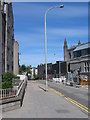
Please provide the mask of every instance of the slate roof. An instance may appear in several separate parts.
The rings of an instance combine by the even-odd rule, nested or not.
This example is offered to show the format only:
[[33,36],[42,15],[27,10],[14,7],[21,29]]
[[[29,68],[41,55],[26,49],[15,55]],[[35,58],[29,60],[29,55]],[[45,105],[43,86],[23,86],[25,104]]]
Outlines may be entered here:
[[90,41],[89,43],[78,45],[74,51],[77,51],[85,49],[90,48]]

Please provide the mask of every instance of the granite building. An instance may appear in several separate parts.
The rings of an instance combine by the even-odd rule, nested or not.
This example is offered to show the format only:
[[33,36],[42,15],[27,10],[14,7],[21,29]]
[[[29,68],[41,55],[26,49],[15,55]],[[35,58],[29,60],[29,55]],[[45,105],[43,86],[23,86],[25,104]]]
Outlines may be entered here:
[[[47,66],[47,71],[48,79],[57,78],[58,78],[63,75],[65,76],[67,73],[67,63],[63,61],[56,61],[56,63],[52,64],[53,63],[48,63]],[[45,79],[45,64],[41,64],[39,65],[38,65],[37,69],[38,67],[38,78],[41,79]]]
[[67,63],[64,61],[56,61],[56,63],[54,64],[52,64],[52,77],[57,78],[61,77],[62,76],[66,76],[67,72]]
[[2,76],[4,72],[9,72],[7,71],[12,72],[13,72],[13,63],[14,65],[13,60],[13,54],[14,38],[14,28],[13,24],[14,26],[13,16],[12,3],[10,2],[4,2],[4,0],[0,1],[0,76]]
[[84,79],[85,76],[89,77],[90,71],[90,42],[85,43],[81,44],[79,40],[78,45],[74,46],[73,46],[70,48],[68,48],[66,39],[65,38],[64,47],[64,61],[66,61],[68,65],[69,70],[67,71],[71,71],[73,73],[73,77],[77,76],[75,75],[81,75],[79,76],[84,77],[81,79]]
[[37,70],[38,68],[38,78],[41,79],[45,79],[45,64],[42,64],[38,65]]
[[0,0],[0,73],[1,77],[3,73],[4,73],[5,69],[5,36],[6,26],[6,22],[5,18],[6,20],[5,14],[3,10],[4,10],[4,5]]
[[12,3],[4,3],[5,8],[3,9],[7,9],[5,11],[6,20],[6,24],[5,37],[5,72],[9,71],[12,72],[13,72],[13,51],[14,37],[14,31],[13,20],[13,16]]
[[13,53],[13,72],[16,76],[19,72],[19,42],[14,40]]

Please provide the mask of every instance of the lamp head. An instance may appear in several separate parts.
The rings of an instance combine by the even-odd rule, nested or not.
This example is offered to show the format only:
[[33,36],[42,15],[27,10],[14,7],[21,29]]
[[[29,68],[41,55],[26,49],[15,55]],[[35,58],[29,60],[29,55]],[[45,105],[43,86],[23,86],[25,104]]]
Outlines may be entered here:
[[63,3],[61,6],[60,4],[60,8],[64,8],[64,7]]

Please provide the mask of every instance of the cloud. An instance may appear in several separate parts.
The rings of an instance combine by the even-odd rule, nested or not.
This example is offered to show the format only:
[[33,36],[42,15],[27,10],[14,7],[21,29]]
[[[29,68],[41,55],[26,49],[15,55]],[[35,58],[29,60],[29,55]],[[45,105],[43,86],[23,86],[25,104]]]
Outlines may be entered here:
[[[19,32],[18,37],[19,37],[22,44],[20,44],[20,48],[22,53],[21,52],[20,60],[20,64],[23,64],[36,66],[41,63],[45,63],[45,55],[44,46],[45,48],[44,44],[45,40],[44,42],[44,35],[40,33],[41,34],[35,34],[37,35],[27,33],[23,34],[23,37]],[[62,37],[65,38],[65,35],[67,39],[67,36],[71,36],[75,37],[76,36],[80,37],[80,36],[84,37],[82,36],[87,36],[88,38],[88,32],[87,28],[83,27],[84,28],[75,29],[77,28],[73,29],[69,28],[71,29],[64,28],[64,29],[55,28],[51,29],[49,28],[47,32],[48,32],[48,34],[47,38],[48,42],[49,42],[47,46],[48,46],[48,50],[47,54],[48,62],[54,62],[58,60],[63,60],[63,45],[64,39],[60,42],[59,43],[59,38],[61,39]],[[75,42],[72,42],[72,45],[74,43],[75,45]],[[56,56],[54,56],[54,53],[56,53]],[[71,46],[71,43],[69,43],[70,44]]]
[[26,33],[20,32],[16,33],[18,32],[15,33],[15,38],[19,40],[19,42],[22,47],[25,47],[30,48],[28,47],[32,48],[33,46],[37,48],[40,47],[44,46],[44,34],[40,34],[33,32],[35,33],[31,33],[27,32],[28,33],[24,32]]
[[[28,3],[24,2],[26,3],[19,3],[21,4],[15,3],[16,4],[13,3],[14,12],[15,22],[15,38],[19,40],[20,50],[21,55],[20,58],[20,64],[23,64],[36,66],[41,63],[45,63],[45,42],[44,23],[44,16],[45,12],[49,7],[53,5],[53,6],[57,4],[58,3]],[[81,38],[81,40],[85,38],[86,40],[88,37],[88,27],[87,23],[88,19],[88,4],[85,3],[85,5],[82,3],[67,4],[65,2],[65,8],[61,10],[54,10],[48,14],[51,14],[47,16],[47,43],[48,53],[47,51],[48,62],[54,62],[58,60],[63,60],[63,46],[65,37],[71,39],[72,41],[72,37],[74,41],[67,42],[70,46],[72,42],[72,45],[76,43],[77,45],[77,40],[74,40]],[[54,53],[56,53],[56,56],[54,56]],[[79,20],[78,18],[79,16]],[[83,20],[82,18],[83,16]]]
[[58,10],[56,13],[56,15],[61,16],[63,17],[61,18],[65,17],[66,18],[70,18],[83,17],[87,16],[88,18],[88,2],[86,5],[86,2],[84,6],[82,3],[77,4],[79,3],[76,4],[76,3],[69,5],[68,3],[63,6],[65,6],[63,10]]
[[48,35],[51,34],[53,38],[53,36],[54,36],[58,37],[56,36],[61,36],[59,37],[64,36],[71,36],[75,37],[76,35],[78,37],[83,36],[81,37],[86,36],[88,36],[88,28],[83,27],[81,28],[74,28],[76,29],[72,28],[63,28],[65,29],[61,28],[63,29],[57,28],[51,28],[50,30],[50,28],[46,31],[48,31]]
[[[57,28],[48,28],[47,31],[47,46],[49,53],[54,53],[54,51],[56,52],[61,51],[63,50],[63,46],[65,37],[68,38],[73,38],[73,39],[77,38],[79,39],[75,39],[77,40],[73,42],[72,39],[70,40],[72,43],[73,44],[77,44],[77,42],[80,38],[84,37],[82,38],[87,38],[87,40],[84,41],[88,41],[88,30],[86,27],[81,27],[83,28],[74,28],[76,29],[72,28],[74,29],[68,28],[70,29],[64,28],[63,29]],[[17,38],[19,40],[20,52],[20,53],[24,54],[22,53],[36,54],[34,55],[39,54],[43,54],[45,50],[44,51],[45,47],[45,40],[44,36],[45,37],[43,32],[41,33],[42,32],[38,33],[40,32],[36,33],[38,32],[31,33],[27,32],[29,33],[18,32],[20,33],[16,33],[15,38]],[[40,28],[36,29],[36,31],[43,31],[41,30],[43,29]],[[71,46],[71,44],[69,41],[69,46]]]
[[[60,3],[56,2],[52,4],[53,3],[47,3],[49,4],[45,3],[36,2],[38,3],[35,2],[35,3],[30,2],[32,3],[27,3],[27,0],[26,2],[22,3],[24,2],[20,3],[13,3],[14,15],[18,16],[18,17],[22,16],[21,17],[25,16],[23,17],[33,17],[33,20],[36,16],[38,20],[40,18],[44,18],[44,17],[46,10],[52,6],[60,5]],[[71,4],[69,5],[68,3],[64,3],[64,8],[60,10],[61,9],[55,9],[49,12],[49,14],[52,14],[52,16],[55,14],[59,16],[66,17],[80,17],[88,15],[88,3],[84,5],[81,3],[77,4],[79,3]]]
[[[52,40],[59,37],[60,35],[60,37],[63,36],[71,36],[76,37],[74,36],[81,37],[79,36],[85,37],[83,36],[88,36],[88,27],[78,27],[78,26],[74,28],[73,25],[71,28],[71,26],[68,28],[55,28],[51,27],[53,28],[49,27],[47,30],[47,34],[51,39],[52,37]],[[16,39],[20,38],[21,42],[26,43],[29,45],[30,44],[31,45],[35,45],[39,44],[39,46],[41,42],[41,45],[44,41],[45,37],[44,33],[45,35],[43,27],[41,28],[35,28],[35,31],[33,31],[33,28],[32,30],[33,32],[28,32],[30,31],[26,32],[15,32],[15,37]],[[35,44],[36,43],[38,44]]]

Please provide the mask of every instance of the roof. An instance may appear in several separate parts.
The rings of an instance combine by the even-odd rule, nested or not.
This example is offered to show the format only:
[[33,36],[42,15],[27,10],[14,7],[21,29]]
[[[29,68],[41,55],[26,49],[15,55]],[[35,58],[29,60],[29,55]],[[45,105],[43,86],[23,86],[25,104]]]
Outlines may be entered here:
[[90,48],[90,43],[88,43],[84,44],[78,45],[74,51],[77,51],[85,49]]
[[76,47],[77,46],[73,46],[69,48],[68,51],[74,50]]

